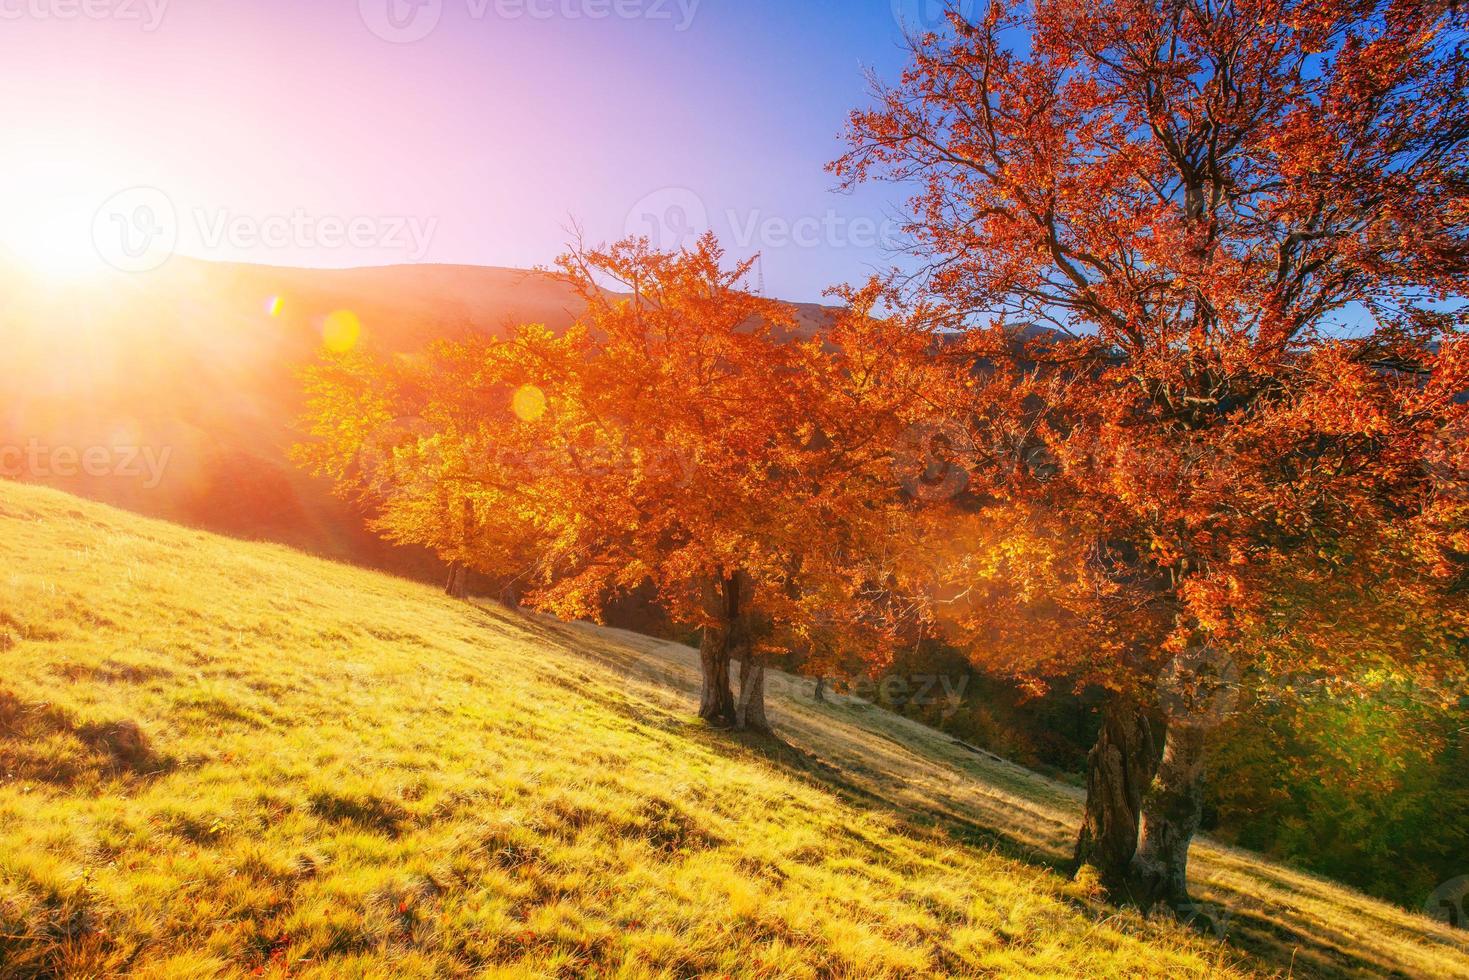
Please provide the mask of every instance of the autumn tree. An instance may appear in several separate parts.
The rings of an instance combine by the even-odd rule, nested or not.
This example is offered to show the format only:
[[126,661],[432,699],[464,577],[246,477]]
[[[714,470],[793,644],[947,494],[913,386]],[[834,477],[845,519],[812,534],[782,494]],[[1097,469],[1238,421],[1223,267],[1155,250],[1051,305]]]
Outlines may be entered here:
[[309,438],[291,449],[294,461],[335,483],[335,492],[367,516],[368,527],[395,543],[426,548],[449,566],[445,593],[458,598],[466,597],[470,564],[502,569],[517,568],[536,550],[529,528],[508,526],[496,535],[486,536],[468,475],[475,460],[476,447],[454,439],[460,420],[444,415],[444,406],[434,400],[427,355],[376,356],[359,347],[344,353],[323,352],[319,361],[302,371],[307,406],[301,426]]
[[1341,678],[1370,666],[1435,673],[1453,669],[1443,637],[1464,637],[1466,534],[1462,475],[1469,351],[1464,335],[1469,109],[1462,11],[1445,3],[1323,0],[1040,0],[1033,4],[990,3],[974,21],[951,11],[947,30],[912,38],[912,60],[895,86],[876,86],[876,105],[851,116],[849,151],[832,167],[847,183],[886,178],[914,186],[909,232],[928,286],[967,326],[955,358],[952,419],[966,430],[982,514],[956,513],[930,593],[980,657],[1040,682],[1059,676],[1110,691],[1088,773],[1088,804],[1076,856],[1118,894],[1187,910],[1187,849],[1199,822],[1208,722],[1222,687],[1303,667]]
[[[764,655],[772,650],[806,652],[861,636],[870,654],[890,635],[888,597],[863,545],[894,522],[903,501],[893,490],[889,449],[911,406],[925,342],[905,319],[871,317],[881,286],[848,293],[853,306],[818,336],[801,336],[790,308],[744,289],[749,262],[726,268],[717,242],[708,235],[686,252],[658,252],[641,239],[567,253],[555,270],[585,305],[575,324],[560,336],[531,324],[506,337],[437,344],[423,358],[393,362],[336,359],[314,373],[313,428],[317,467],[348,490],[382,483],[376,526],[394,541],[427,545],[493,576],[517,575],[527,604],[563,617],[599,619],[611,600],[650,582],[673,620],[702,628],[700,716],[717,725],[765,730]],[[378,428],[404,416],[416,422],[386,453],[372,449]],[[467,544],[459,514],[478,514]],[[733,659],[741,664],[738,696],[729,677]]]

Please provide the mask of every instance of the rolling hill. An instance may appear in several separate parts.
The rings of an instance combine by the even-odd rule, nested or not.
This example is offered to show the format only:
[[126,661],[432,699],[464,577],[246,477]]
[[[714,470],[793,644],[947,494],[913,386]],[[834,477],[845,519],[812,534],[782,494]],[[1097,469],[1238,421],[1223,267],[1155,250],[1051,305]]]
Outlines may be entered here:
[[781,741],[746,740],[708,730],[693,717],[696,658],[690,649],[628,633],[550,621],[491,605],[453,602],[424,585],[317,559],[277,545],[241,542],[124,513],[45,488],[0,482],[0,976],[93,976],[716,976],[1364,976],[1469,977],[1465,935],[1320,879],[1203,840],[1194,851],[1203,929],[1189,929],[1110,906],[1057,871],[1080,813],[1075,791],[856,699],[811,700],[806,683],[776,676],[771,708]]
[[[362,516],[286,459],[303,401],[297,372],[322,350],[324,322],[336,311],[350,311],[362,326],[361,343],[380,353],[412,354],[436,338],[460,338],[472,332],[502,333],[518,323],[539,323],[561,330],[575,319],[580,302],[564,285],[541,273],[514,269],[433,265],[323,270],[215,263],[176,258],[152,273],[70,283],[41,279],[18,268],[0,267],[0,334],[6,353],[0,421],[0,448],[37,446],[44,455],[42,466],[0,460],[0,472],[161,518],[235,536],[284,543],[323,556],[422,577],[438,577],[440,565],[428,555],[386,545],[364,530]],[[101,449],[112,466],[87,467],[67,460],[52,463],[56,450],[77,455]],[[802,328],[814,330],[824,315],[821,307],[799,306]]]

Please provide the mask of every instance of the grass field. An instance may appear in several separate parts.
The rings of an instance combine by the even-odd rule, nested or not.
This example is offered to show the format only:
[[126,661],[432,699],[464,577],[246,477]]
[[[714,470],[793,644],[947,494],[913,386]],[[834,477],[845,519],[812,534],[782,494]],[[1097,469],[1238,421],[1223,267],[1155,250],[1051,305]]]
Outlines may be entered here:
[[771,708],[782,741],[747,741],[707,730],[693,716],[694,654],[685,648],[614,631],[556,624],[492,606],[457,603],[417,584],[134,517],[52,492],[0,482],[0,975],[7,977],[411,976],[1122,976],[1383,975],[1469,977],[1466,936],[1329,883],[1205,841],[1196,850],[1197,881],[1220,933],[1139,919],[1056,873],[1080,813],[1077,793],[857,700],[815,704],[796,683],[778,678]]

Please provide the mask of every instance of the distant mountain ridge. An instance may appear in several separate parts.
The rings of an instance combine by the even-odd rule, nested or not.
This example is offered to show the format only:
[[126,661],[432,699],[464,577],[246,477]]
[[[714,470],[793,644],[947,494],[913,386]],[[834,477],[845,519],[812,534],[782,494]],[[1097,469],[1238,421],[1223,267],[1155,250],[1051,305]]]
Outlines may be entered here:
[[[438,562],[420,552],[386,546],[363,528],[363,516],[288,461],[286,453],[300,435],[294,427],[303,406],[298,369],[312,362],[322,345],[322,323],[332,312],[351,311],[362,324],[362,344],[385,353],[414,353],[436,339],[457,339],[476,333],[502,334],[524,322],[565,330],[581,310],[573,291],[548,274],[529,270],[455,265],[388,266],[333,270],[218,263],[176,258],[156,271],[93,284],[46,281],[14,269],[0,269],[0,328],[9,362],[0,404],[0,472],[148,514],[235,536],[280,542],[327,557],[429,578],[438,574]],[[794,303],[802,331],[817,331],[828,311],[816,305]]]

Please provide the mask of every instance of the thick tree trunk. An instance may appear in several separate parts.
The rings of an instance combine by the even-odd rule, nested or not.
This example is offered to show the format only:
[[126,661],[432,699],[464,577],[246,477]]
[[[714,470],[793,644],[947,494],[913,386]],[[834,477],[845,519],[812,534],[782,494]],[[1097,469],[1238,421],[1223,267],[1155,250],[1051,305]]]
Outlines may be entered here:
[[1165,902],[1176,914],[1187,915],[1193,911],[1187,888],[1187,862],[1191,842],[1201,824],[1205,768],[1205,730],[1201,727],[1175,724],[1169,725],[1163,758],[1143,805],[1140,842],[1133,865],[1137,902],[1145,912],[1158,902]]
[[735,702],[730,684],[730,662],[726,631],[716,627],[706,627],[700,648],[702,681],[699,716],[711,724],[722,727],[732,727],[737,722]]
[[1103,887],[1116,897],[1125,897],[1137,844],[1143,800],[1158,761],[1150,721],[1136,701],[1115,696],[1104,705],[1101,731],[1088,756],[1087,793],[1084,820],[1076,843],[1075,860],[1079,872],[1084,867],[1094,868]]
[[736,575],[722,578],[710,588],[706,598],[707,609],[716,622],[704,628],[700,648],[702,683],[699,716],[707,722],[720,727],[734,727],[739,721],[736,703],[730,686],[730,664],[733,651],[742,645],[741,631],[743,616],[740,578]]
[[765,709],[765,667],[751,651],[747,644],[741,655],[740,690],[737,706],[737,727],[741,730],[768,734],[771,730]]
[[816,702],[823,703],[827,701],[825,693],[826,679],[824,675],[816,678],[814,693],[814,699]]

